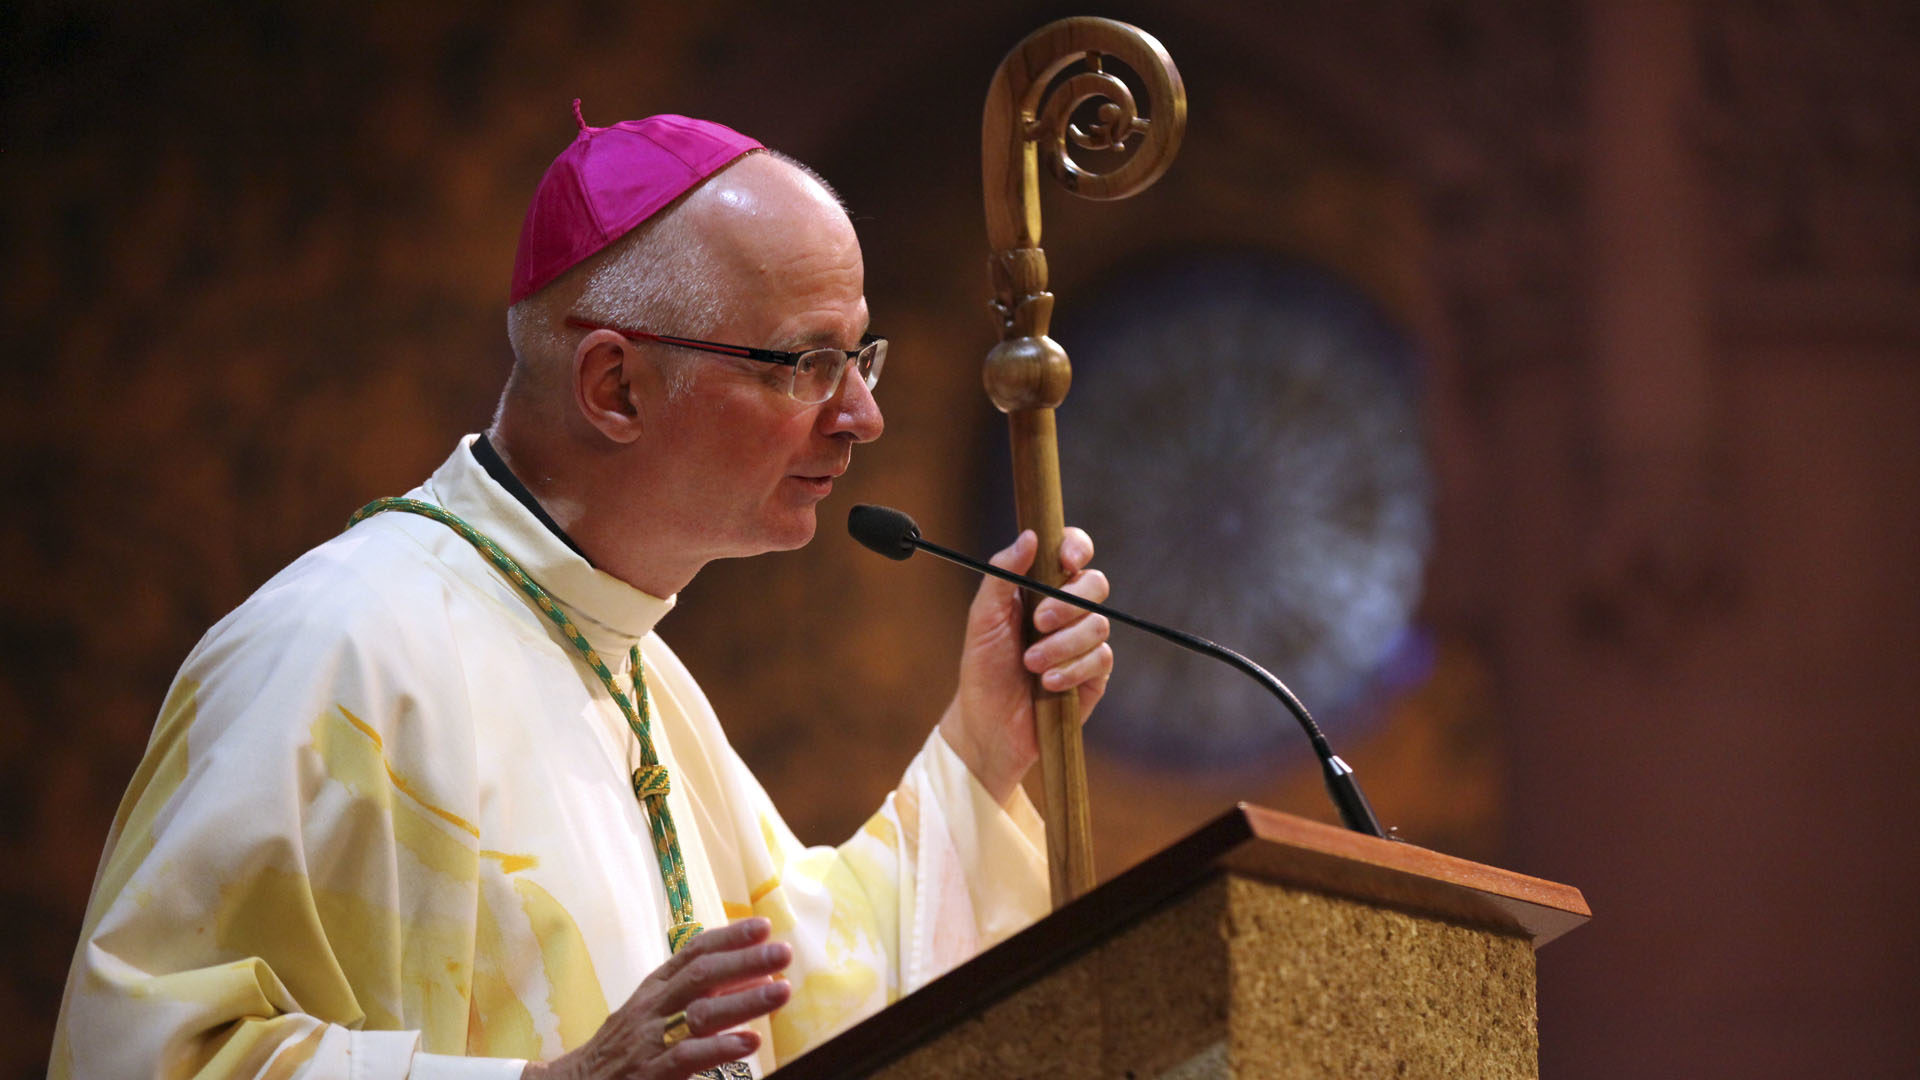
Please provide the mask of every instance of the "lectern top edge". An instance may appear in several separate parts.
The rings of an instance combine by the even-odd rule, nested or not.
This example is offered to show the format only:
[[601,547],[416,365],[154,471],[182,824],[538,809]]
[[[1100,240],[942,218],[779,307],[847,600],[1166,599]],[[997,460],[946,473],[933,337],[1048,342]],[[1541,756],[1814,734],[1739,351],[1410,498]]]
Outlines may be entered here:
[[1242,802],[1198,832],[1190,840],[1227,825],[1225,836],[1240,836],[1213,857],[1223,868],[1246,875],[1408,910],[1417,913],[1527,937],[1536,949],[1591,919],[1591,911],[1577,888],[1497,868],[1401,842],[1384,840]]

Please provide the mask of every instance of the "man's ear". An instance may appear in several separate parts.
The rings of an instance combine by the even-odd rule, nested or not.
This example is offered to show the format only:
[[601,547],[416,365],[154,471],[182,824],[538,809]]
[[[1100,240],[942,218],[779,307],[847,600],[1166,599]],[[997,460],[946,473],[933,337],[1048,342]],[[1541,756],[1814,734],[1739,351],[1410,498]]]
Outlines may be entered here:
[[659,381],[655,365],[645,362],[634,343],[613,331],[595,330],[578,342],[573,359],[572,381],[576,406],[586,421],[612,442],[627,444],[639,438],[644,430],[641,404],[654,399],[659,388],[650,384]]

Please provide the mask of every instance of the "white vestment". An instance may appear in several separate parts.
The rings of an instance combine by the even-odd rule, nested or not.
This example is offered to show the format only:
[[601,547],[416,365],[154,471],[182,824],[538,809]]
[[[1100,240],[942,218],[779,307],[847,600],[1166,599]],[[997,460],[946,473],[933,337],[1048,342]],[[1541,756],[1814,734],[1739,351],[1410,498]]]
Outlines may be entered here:
[[[528,599],[445,524],[394,511],[365,521],[298,559],[206,634],[178,674],[108,839],[65,995],[51,1066],[52,1076],[504,1077],[582,1044],[668,954],[669,909],[643,809],[631,790],[638,743],[600,681]],[[652,627],[673,606],[592,568],[485,472],[465,444],[410,497],[443,506],[497,542],[555,597],[625,687],[630,646],[639,641],[696,919],[709,928],[754,913],[794,948],[792,1003],[755,1028],[763,1048],[748,1062],[760,1076],[1043,914],[1048,900],[1041,825],[1024,795],[997,806],[936,731],[876,814],[839,848],[801,846],[727,741],[706,697]]]

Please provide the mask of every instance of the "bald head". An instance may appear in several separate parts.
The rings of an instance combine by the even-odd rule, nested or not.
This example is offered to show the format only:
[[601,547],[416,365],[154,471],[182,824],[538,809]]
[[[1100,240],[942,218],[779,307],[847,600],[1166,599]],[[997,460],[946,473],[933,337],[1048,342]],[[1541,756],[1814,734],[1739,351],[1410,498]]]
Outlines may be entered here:
[[817,176],[802,167],[769,153],[749,154],[692,191],[672,213],[673,224],[700,240],[717,267],[750,282],[768,270],[774,255],[781,252],[836,253],[857,252],[857,240],[840,201]]

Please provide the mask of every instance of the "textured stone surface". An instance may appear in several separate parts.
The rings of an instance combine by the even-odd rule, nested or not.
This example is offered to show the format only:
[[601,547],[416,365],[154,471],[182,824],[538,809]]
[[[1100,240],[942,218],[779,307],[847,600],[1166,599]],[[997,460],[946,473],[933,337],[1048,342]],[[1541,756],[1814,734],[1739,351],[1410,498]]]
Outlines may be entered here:
[[1319,1080],[1366,1076],[1516,1080],[1538,1076],[1531,946],[1525,941],[1241,877],[1218,878],[900,1060],[878,1076],[906,1080],[958,1080],[963,1077],[1312,1078]]
[[1529,942],[1321,895],[1232,877],[1227,883],[1234,1002],[1230,1059],[1234,1077],[1303,1078],[1376,1076],[1513,1080],[1538,1076],[1533,954]]
[[948,1034],[908,1055],[879,1076],[900,1078],[1025,1077],[1074,1077],[1153,1076],[1204,1055],[1224,1035],[1228,1011],[1229,969],[1223,934],[1224,891],[1203,890],[1142,921],[1127,932],[960,1024]]

